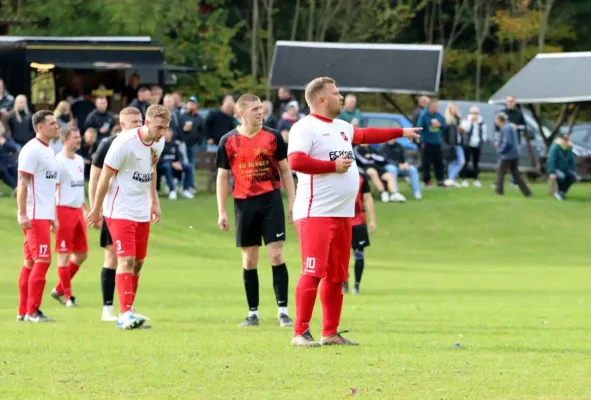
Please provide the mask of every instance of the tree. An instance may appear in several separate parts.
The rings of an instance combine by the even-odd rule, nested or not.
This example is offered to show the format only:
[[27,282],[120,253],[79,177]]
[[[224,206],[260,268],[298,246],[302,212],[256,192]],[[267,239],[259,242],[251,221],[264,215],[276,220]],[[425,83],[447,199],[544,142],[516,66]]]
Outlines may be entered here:
[[472,12],[472,19],[474,27],[474,31],[476,42],[476,64],[475,93],[475,97],[477,101],[480,101],[481,89],[482,65],[483,51],[484,44],[488,37],[489,37],[491,25],[491,18],[494,12],[493,1],[491,0],[471,0]]

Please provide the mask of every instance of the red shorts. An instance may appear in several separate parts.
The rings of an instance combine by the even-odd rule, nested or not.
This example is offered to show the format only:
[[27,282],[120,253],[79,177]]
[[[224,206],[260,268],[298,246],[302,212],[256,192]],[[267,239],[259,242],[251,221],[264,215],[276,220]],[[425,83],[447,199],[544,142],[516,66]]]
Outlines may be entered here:
[[87,236],[87,230],[86,225],[81,208],[74,208],[62,206],[57,206],[56,211],[59,227],[56,233],[56,253],[63,253],[67,254],[72,253],[84,253],[88,251]]
[[300,248],[302,260],[302,274],[308,275],[338,283],[345,282],[348,277],[352,232],[351,219],[340,217],[309,217],[295,221],[300,244]]
[[30,221],[31,225],[31,228],[24,230],[25,238],[23,251],[25,260],[30,261],[44,260],[51,261],[52,257],[50,248],[51,242],[50,236],[51,224],[51,220],[38,220],[34,219]]
[[117,257],[134,257],[139,261],[144,260],[147,254],[147,250],[150,228],[150,222],[139,222],[123,219],[117,219],[105,218],[108,229],[111,235],[114,249]]

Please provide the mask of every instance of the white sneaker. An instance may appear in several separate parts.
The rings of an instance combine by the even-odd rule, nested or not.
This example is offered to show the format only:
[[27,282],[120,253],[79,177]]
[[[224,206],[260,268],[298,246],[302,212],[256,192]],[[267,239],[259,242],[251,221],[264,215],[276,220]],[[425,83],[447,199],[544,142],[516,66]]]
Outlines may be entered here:
[[395,202],[405,202],[406,200],[406,198],[401,194],[397,192],[398,193],[395,193],[391,194],[390,199],[390,201]]
[[384,191],[384,192],[381,193],[381,201],[385,203],[386,203],[390,201],[390,197],[388,193]]
[[449,187],[453,187],[455,186],[455,182],[453,180],[449,179],[448,179],[444,181],[444,185]]
[[196,194],[197,192],[197,188],[190,188],[189,190],[192,194]]
[[482,184],[477,180],[476,180],[473,182],[473,186],[479,188],[483,187],[482,186]]
[[194,197],[193,193],[192,193],[188,190],[183,190],[181,193],[181,197],[188,199],[193,199]]
[[145,320],[149,320],[150,318],[146,316],[139,313],[135,307],[136,306],[132,306],[131,311],[136,317],[140,317],[144,319]]
[[414,194],[414,198],[417,200],[422,200],[423,198],[422,193],[418,192]]
[[137,315],[130,311],[127,311],[118,318],[116,326],[120,329],[126,330],[130,330],[140,328],[144,323],[146,319],[141,316]]
[[118,318],[114,310],[114,306],[103,306],[102,316],[101,321],[110,322],[114,322],[118,320]]
[[462,187],[469,187],[469,182],[467,180],[463,180],[461,184]]
[[173,191],[170,191],[169,195],[169,199],[172,200],[176,200],[177,198],[177,193],[174,189]]

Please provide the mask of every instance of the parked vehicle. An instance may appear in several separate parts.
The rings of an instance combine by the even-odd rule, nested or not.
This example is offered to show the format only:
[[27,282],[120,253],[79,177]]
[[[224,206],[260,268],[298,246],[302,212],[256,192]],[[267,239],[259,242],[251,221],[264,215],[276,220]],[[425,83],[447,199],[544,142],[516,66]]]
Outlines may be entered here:
[[[570,136],[573,147],[573,151],[576,156],[591,156],[591,123],[582,123],[573,126]],[[565,132],[569,130],[567,126],[563,126],[561,129],[561,132]]]
[[[407,128],[413,126],[411,122],[404,116],[400,114],[378,113],[368,112],[370,113],[363,113],[363,119],[361,122],[361,127],[393,128]],[[410,142],[407,138],[401,138],[396,141],[408,150],[418,150],[418,145]]]

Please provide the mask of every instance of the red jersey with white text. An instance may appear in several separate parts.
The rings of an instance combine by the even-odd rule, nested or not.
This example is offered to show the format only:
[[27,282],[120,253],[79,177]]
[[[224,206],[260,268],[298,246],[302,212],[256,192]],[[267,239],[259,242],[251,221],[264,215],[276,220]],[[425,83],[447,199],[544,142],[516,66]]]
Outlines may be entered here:
[[75,154],[74,158],[70,158],[62,152],[55,155],[59,170],[59,187],[57,191],[57,205],[74,208],[81,208],[85,202],[84,159],[79,155]]
[[[355,161],[346,173],[334,173],[311,175],[297,172],[298,181],[293,213],[294,220],[310,217],[353,217],[355,210],[355,199],[359,189],[359,174]],[[339,119],[331,120],[309,114],[294,124],[289,133],[289,143],[288,150],[289,154],[301,152],[315,159],[329,161],[334,161],[344,155],[347,159],[355,160],[352,145],[354,129],[350,123]]]
[[105,166],[117,172],[110,182],[108,192],[103,205],[103,215],[108,218],[129,220],[137,222],[150,222],[150,200],[149,195],[151,182],[154,178],[153,168],[157,162],[163,149],[165,140],[161,138],[158,142],[145,143],[140,136],[140,129],[122,131],[113,141],[108,151],[104,161]]
[[355,214],[352,220],[352,225],[362,225],[366,224],[366,216],[364,206],[364,194],[372,192],[366,178],[363,174],[359,174],[359,190],[355,202]]
[[26,213],[30,220],[55,220],[55,192],[59,177],[58,166],[53,149],[39,139],[35,138],[24,145],[18,156],[18,171],[30,175],[31,179],[27,189]]

